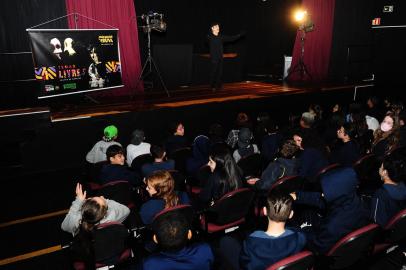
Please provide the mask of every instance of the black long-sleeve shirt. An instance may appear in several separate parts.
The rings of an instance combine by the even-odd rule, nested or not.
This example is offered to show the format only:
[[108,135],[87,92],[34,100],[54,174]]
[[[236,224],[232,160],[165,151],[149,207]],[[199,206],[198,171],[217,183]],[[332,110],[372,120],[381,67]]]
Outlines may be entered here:
[[222,59],[223,57],[223,43],[227,42],[231,42],[236,40],[240,38],[241,34],[230,36],[222,35],[220,34],[216,36],[210,33],[208,36],[210,55],[212,61],[218,61]]

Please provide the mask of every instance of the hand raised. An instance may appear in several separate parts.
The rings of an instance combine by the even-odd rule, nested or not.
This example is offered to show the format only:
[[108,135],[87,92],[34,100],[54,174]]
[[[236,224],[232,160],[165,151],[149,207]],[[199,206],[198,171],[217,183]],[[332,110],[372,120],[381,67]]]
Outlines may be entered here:
[[76,188],[76,197],[80,199],[81,200],[85,200],[86,198],[86,191],[83,192],[82,187],[83,186],[79,183],[77,183]]

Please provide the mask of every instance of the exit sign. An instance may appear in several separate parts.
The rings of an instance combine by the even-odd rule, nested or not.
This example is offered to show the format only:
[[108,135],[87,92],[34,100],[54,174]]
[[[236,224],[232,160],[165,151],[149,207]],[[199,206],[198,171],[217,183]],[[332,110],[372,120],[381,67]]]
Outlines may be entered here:
[[392,5],[388,5],[390,6],[384,6],[383,11],[385,13],[389,13],[393,12],[394,6]]

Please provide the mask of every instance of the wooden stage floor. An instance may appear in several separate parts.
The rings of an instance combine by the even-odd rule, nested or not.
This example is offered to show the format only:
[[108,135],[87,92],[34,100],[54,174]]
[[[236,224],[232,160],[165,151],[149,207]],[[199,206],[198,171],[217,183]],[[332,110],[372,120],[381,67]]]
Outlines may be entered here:
[[[60,121],[124,113],[142,111],[147,111],[162,108],[170,108],[217,102],[224,102],[253,99],[269,98],[275,96],[323,92],[340,90],[353,91],[358,87],[368,87],[374,85],[369,83],[347,84],[331,84],[307,86],[294,86],[283,83],[271,83],[251,81],[243,81],[245,82],[225,83],[220,91],[213,92],[207,85],[201,86],[186,87],[175,90],[169,90],[170,96],[169,98],[165,92],[147,92],[129,97],[110,98],[106,97],[96,98],[99,103],[91,103],[89,99],[87,103],[79,102],[76,104],[67,104],[51,105],[50,108],[52,121]],[[18,110],[0,112],[0,116],[9,113],[17,113],[21,111],[26,114],[31,109]],[[32,109],[33,110],[43,110],[47,107]]]

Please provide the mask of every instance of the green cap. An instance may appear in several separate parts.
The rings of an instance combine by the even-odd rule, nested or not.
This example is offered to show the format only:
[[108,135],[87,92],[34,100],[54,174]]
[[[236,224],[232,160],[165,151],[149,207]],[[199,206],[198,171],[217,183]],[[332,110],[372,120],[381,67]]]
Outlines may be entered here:
[[109,125],[111,126],[107,126],[104,130],[104,137],[109,140],[110,140],[117,136],[118,132],[118,129],[113,125]]

